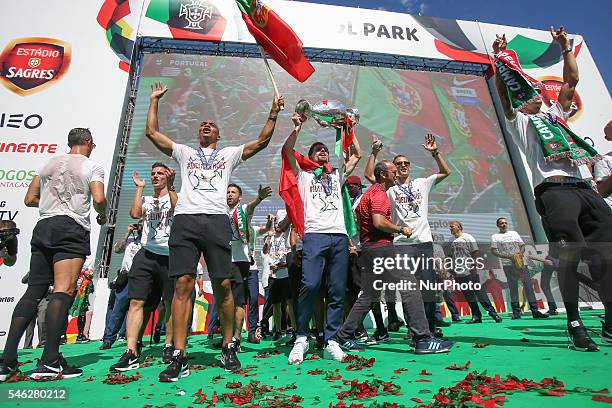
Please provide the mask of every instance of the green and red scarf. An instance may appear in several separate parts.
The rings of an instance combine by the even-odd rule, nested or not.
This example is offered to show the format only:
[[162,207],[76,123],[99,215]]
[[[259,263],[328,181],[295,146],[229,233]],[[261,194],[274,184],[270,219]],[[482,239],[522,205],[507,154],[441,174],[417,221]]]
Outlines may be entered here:
[[[572,131],[564,120],[551,112],[528,115],[530,122],[539,138],[542,151],[546,162],[564,159],[568,159],[572,165],[578,165],[596,162],[602,158],[595,149]],[[495,55],[495,63],[497,74],[506,87],[511,104],[513,108],[519,110],[529,103],[540,97],[536,89],[542,87],[541,83],[524,72],[515,51],[511,50],[504,50]]]
[[[291,221],[298,235],[303,239],[304,235],[304,205],[298,187],[297,176],[294,172],[289,162],[286,158],[285,152],[283,147],[281,175],[279,186],[279,194],[285,203],[287,214]],[[300,169],[304,171],[312,171],[317,179],[324,172],[330,175],[333,171],[332,167],[327,163],[320,165],[301,154],[293,150],[291,155],[295,158]],[[341,188],[342,194],[342,201],[344,216],[344,221],[348,236],[354,236],[357,232],[357,227],[352,213],[352,209],[350,197],[348,193],[348,188],[345,183]]]
[[237,230],[239,235],[239,239],[242,243],[246,244],[250,244],[251,239],[249,238],[251,237],[248,219],[247,215],[244,210],[242,204],[238,203],[233,213],[233,219]]

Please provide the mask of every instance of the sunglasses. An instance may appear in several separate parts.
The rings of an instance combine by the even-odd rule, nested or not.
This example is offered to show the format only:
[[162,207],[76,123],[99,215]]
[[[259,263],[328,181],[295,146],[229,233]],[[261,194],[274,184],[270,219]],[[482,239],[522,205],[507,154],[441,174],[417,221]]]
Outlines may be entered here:
[[395,162],[394,164],[399,167],[400,166],[410,166],[410,162],[408,161],[397,161],[399,162]]

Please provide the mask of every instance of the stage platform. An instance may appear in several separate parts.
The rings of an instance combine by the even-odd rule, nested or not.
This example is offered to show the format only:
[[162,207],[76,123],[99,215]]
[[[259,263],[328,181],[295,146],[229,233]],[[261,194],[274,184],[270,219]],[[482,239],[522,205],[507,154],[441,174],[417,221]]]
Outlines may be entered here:
[[[204,335],[191,336],[188,351],[194,368],[190,376],[175,383],[158,383],[158,374],[163,368],[160,356],[162,345],[146,346],[142,354],[147,358],[147,366],[138,370],[139,379],[126,384],[106,384],[108,367],[116,362],[126,343],[116,343],[110,350],[98,351],[100,342],[63,345],[61,350],[70,362],[84,369],[83,377],[41,383],[26,381],[0,384],[1,406],[46,407],[60,406],[81,407],[207,407],[212,401],[214,391],[219,397],[216,407],[232,406],[265,407],[264,398],[276,398],[276,406],[335,407],[341,401],[337,394],[352,388],[342,380],[367,381],[371,386],[377,380],[394,384],[378,385],[376,397],[355,399],[357,391],[342,400],[350,408],[351,403],[382,407],[384,402],[410,407],[433,403],[437,406],[458,406],[459,392],[437,394],[441,388],[455,386],[473,372],[486,373],[491,382],[481,386],[473,400],[490,399],[486,394],[500,387],[517,388],[514,392],[492,395],[499,398],[497,405],[491,400],[486,406],[554,408],[568,407],[607,406],[601,401],[611,398],[604,388],[612,389],[611,358],[612,347],[602,346],[598,353],[586,353],[569,350],[565,329],[565,314],[543,320],[534,320],[527,316],[520,320],[512,320],[504,313],[504,321],[498,325],[486,316],[483,324],[471,325],[456,323],[444,330],[445,336],[457,342],[450,354],[421,356],[408,352],[404,327],[400,333],[392,333],[392,342],[370,347],[364,353],[353,353],[366,359],[375,358],[372,366],[357,370],[348,370],[349,363],[336,363],[321,359],[309,360],[298,366],[288,366],[286,356],[290,350],[288,346],[277,347],[269,340],[257,345],[245,343],[240,358],[244,369],[242,373],[227,373],[217,366],[216,356],[219,352]],[[36,400],[9,402],[6,398],[9,389],[42,388],[65,388],[68,399],[64,403]],[[599,311],[582,312],[585,324],[597,332],[591,335],[599,345],[600,339]],[[504,382],[508,374],[537,383],[546,378],[557,378],[564,386],[545,385],[543,389],[524,391],[519,388],[537,388],[543,385],[511,380]],[[40,350],[21,351],[22,371],[27,375],[34,367]],[[235,399],[236,403],[224,401],[223,394],[249,394],[245,388],[252,381],[260,381],[253,398]],[[464,398],[476,392],[477,387],[464,382]],[[449,367],[464,368],[470,362],[468,369],[449,369]],[[467,406],[485,406],[481,403]],[[403,395],[393,395],[394,391]]]

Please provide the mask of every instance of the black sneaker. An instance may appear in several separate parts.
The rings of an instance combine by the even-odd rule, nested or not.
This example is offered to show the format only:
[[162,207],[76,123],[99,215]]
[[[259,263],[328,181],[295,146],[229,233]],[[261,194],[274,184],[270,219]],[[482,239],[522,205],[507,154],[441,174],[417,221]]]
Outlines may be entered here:
[[580,320],[575,320],[568,323],[568,336],[571,343],[571,348],[575,350],[580,351],[594,352],[600,350],[590,337],[587,332],[587,330]]
[[512,320],[514,320],[521,319],[522,317],[522,312],[513,312],[512,315]]
[[443,327],[448,327],[452,324],[451,323],[443,320],[436,321],[436,326]]
[[66,335],[62,335],[60,339],[60,344],[62,345],[67,344],[67,337]]
[[139,356],[135,355],[132,351],[128,349],[122,355],[117,363],[112,365],[109,370],[111,373],[122,372],[138,369],[140,366],[140,360]]
[[253,333],[252,333],[248,335],[248,339],[246,340],[250,343],[255,344],[260,344],[260,337]]
[[390,338],[388,333],[385,329],[384,331],[376,331],[372,337],[371,337],[366,340],[366,344],[371,345],[376,345],[376,344],[389,342]]
[[358,342],[354,339],[342,339],[338,338],[338,342],[341,348],[346,351],[353,352],[358,352],[365,351],[365,347],[357,343]]
[[282,335],[283,334],[279,331],[276,331],[274,334],[272,341],[277,341],[281,339]]
[[81,376],[83,374],[83,370],[75,366],[72,366],[67,362],[62,353],[60,353],[59,356],[59,360],[62,367],[63,368],[62,373],[62,377],[65,378],[72,378]]
[[76,367],[69,366],[61,354],[53,363],[46,364],[39,360],[37,366],[34,371],[30,374],[30,378],[34,380],[42,380],[59,377],[60,373],[63,378],[74,378],[82,375],[82,370]]
[[493,318],[496,323],[501,323],[503,320],[501,316],[499,314],[495,313],[496,314],[490,314],[491,318]]
[[369,337],[367,331],[364,329],[359,329],[355,331],[355,338],[361,341],[365,341]]
[[482,319],[480,318],[472,318],[472,319],[466,322],[466,324],[478,324],[482,323]]
[[237,347],[234,342],[230,342],[225,346],[223,346],[222,350],[222,354],[220,360],[224,366],[225,372],[231,372],[240,370],[241,364],[237,356]]
[[100,345],[99,350],[103,350],[110,349],[112,347],[112,343],[107,342],[103,342],[101,346]]
[[602,344],[607,345],[612,345],[612,327],[606,327],[602,324],[601,340]]
[[18,363],[16,362],[13,364],[8,364],[3,361],[0,361],[0,382],[4,382],[9,379],[15,375],[19,373]]
[[174,350],[174,346],[167,344],[163,346],[162,355],[162,360],[163,364],[169,364],[171,363]]
[[190,376],[190,371],[187,357],[183,354],[181,350],[174,350],[171,362],[167,368],[159,374],[159,382],[177,382],[180,378]]
[[532,316],[534,319],[538,319],[547,318],[549,317],[549,315],[541,312],[538,310],[533,310],[532,312]]
[[81,344],[90,342],[90,339],[83,335],[78,335],[76,339],[76,343],[77,343]]
[[440,339],[440,338],[433,337],[428,340],[423,340],[415,342],[415,354],[434,354],[445,353],[449,352],[454,344],[454,342],[447,340]]
[[550,316],[559,315],[559,312],[555,309],[550,309],[545,313],[548,314]]
[[462,320],[460,316],[453,316],[452,319],[453,322],[461,322]]

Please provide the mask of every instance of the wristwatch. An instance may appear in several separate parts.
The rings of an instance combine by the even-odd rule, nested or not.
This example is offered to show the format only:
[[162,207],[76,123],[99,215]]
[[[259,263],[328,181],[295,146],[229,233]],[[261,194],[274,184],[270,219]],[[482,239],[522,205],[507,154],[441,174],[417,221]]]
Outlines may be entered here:
[[438,150],[436,150],[431,153],[434,158],[438,156],[440,154]]

